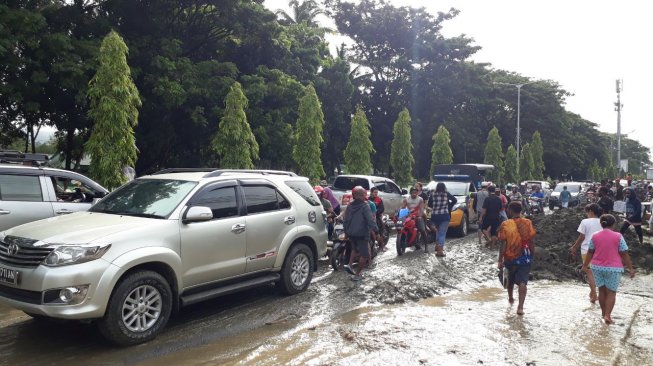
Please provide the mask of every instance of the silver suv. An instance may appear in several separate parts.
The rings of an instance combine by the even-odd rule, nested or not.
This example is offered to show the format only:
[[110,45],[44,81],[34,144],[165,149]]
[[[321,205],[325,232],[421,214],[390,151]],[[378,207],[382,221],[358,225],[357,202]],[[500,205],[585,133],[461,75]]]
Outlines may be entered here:
[[88,211],[26,224],[0,233],[0,300],[35,317],[96,320],[100,331],[106,338],[120,345],[136,344],[153,339],[165,326],[171,314],[184,306],[252,287],[277,283],[284,293],[293,294],[303,291],[308,287],[319,258],[325,255],[327,238],[322,207],[307,179],[288,172],[260,171],[172,169],[136,179],[108,195]]

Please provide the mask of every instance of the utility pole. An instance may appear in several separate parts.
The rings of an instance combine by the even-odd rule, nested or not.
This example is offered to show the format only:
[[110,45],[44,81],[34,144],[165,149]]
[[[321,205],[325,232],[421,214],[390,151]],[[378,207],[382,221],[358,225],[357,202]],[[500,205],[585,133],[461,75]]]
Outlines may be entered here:
[[536,81],[531,81],[529,82],[521,83],[517,84],[500,82],[493,82],[493,84],[498,85],[504,85],[513,86],[517,88],[517,119],[516,140],[516,145],[517,161],[521,160],[520,159],[521,148],[520,127],[520,110],[521,88],[524,86],[538,82]]
[[617,163],[616,161],[618,176],[622,175],[621,174],[621,110],[623,106],[620,101],[620,94],[622,89],[622,85],[623,81],[617,78],[616,83],[617,101],[615,104],[615,109],[617,112]]

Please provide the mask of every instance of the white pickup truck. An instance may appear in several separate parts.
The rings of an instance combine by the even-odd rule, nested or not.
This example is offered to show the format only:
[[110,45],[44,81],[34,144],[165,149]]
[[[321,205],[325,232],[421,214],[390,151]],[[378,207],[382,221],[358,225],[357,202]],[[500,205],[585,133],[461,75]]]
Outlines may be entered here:
[[405,190],[400,189],[398,185],[393,180],[384,177],[363,175],[338,175],[335,179],[331,187],[335,197],[337,198],[343,208],[346,207],[351,199],[351,189],[357,186],[361,186],[368,191],[373,187],[379,188],[379,197],[382,198],[386,214],[393,216],[395,212],[399,210],[403,199],[403,194],[406,194]]

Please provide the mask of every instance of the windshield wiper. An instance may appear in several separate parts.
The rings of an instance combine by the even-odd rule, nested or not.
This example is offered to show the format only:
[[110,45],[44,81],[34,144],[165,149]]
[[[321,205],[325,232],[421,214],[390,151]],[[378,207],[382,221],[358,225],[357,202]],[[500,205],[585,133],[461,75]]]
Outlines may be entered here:
[[99,211],[94,211],[97,212],[111,214],[139,217],[150,218],[161,219],[165,219],[165,217],[160,215],[146,213],[142,213],[123,211],[106,210],[103,210]]

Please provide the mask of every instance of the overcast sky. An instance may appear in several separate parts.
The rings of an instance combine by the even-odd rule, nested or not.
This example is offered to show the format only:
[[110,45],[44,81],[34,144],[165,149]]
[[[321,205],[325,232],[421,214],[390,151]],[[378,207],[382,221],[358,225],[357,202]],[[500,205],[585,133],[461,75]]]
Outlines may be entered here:
[[[599,125],[602,131],[616,132],[617,124],[615,79],[623,79],[622,104],[622,131],[653,150],[653,115],[650,111],[653,106],[653,70],[651,59],[653,2],[645,1],[562,0],[530,1],[445,0],[441,1],[417,0],[386,0],[393,4],[426,8],[434,14],[454,7],[461,11],[458,17],[445,23],[442,32],[446,36],[465,34],[483,48],[473,57],[474,61],[491,63],[493,67],[516,72],[535,79],[553,79],[574,95],[567,99],[567,109]],[[287,7],[288,0],[266,0],[264,4],[273,10]]]

